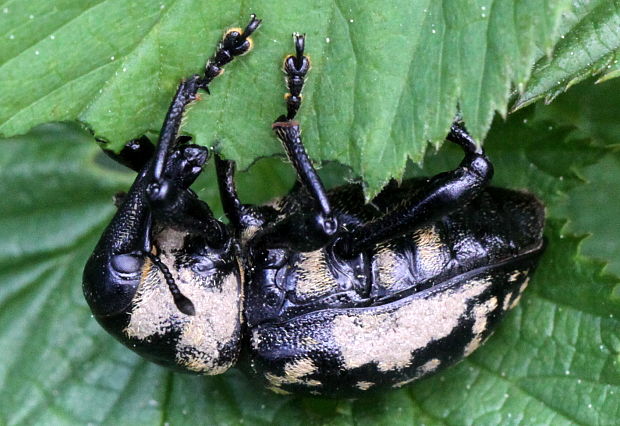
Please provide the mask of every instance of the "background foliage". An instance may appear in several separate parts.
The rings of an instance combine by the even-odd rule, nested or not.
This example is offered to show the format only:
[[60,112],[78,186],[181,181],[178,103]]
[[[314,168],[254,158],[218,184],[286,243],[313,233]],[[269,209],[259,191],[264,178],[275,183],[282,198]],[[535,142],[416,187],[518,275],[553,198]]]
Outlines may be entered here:
[[[618,62],[620,2],[616,0],[467,0],[367,2],[363,6],[348,0],[269,2],[269,6],[233,8],[230,2],[187,0],[152,1],[4,1],[0,8],[0,132],[5,136],[0,145],[0,271],[0,424],[129,424],[254,423],[517,424],[613,424],[620,413],[620,289],[617,278],[602,271],[620,272],[620,227],[618,223],[620,160],[615,146],[620,142]],[[306,31],[313,65],[300,118],[311,157],[328,162],[321,172],[330,185],[361,176],[370,197],[391,177],[403,176],[407,157],[425,165],[408,167],[407,174],[430,174],[455,166],[460,154],[449,146],[425,154],[427,142],[441,142],[458,106],[469,128],[483,142],[497,169],[495,184],[533,191],[546,202],[548,250],[520,306],[511,313],[488,344],[459,365],[435,377],[397,391],[377,394],[355,401],[276,396],[261,389],[237,370],[212,379],[176,375],[140,360],[109,337],[94,322],[80,292],[81,268],[113,211],[111,195],[130,186],[133,175],[105,160],[91,134],[118,148],[126,139],[157,131],[178,79],[199,70],[226,26],[245,23],[251,11],[265,20],[252,53],[233,64],[212,86],[213,95],[193,108],[183,129],[204,145],[215,146],[244,167],[279,150],[268,125],[283,109],[279,62],[291,49],[290,32]],[[260,160],[238,179],[243,199],[256,203],[286,192],[294,180],[289,166],[274,158]],[[195,188],[220,212],[210,166]],[[546,107],[539,102],[501,119],[510,110],[557,97],[559,93],[594,74],[603,82],[584,81]],[[572,234],[593,233],[586,241]]]

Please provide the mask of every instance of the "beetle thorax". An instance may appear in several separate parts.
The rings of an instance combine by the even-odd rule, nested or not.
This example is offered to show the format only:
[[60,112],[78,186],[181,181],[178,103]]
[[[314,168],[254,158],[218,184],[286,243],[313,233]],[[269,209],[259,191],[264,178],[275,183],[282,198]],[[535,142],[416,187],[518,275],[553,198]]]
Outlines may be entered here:
[[166,228],[156,238],[160,259],[170,270],[181,292],[192,301],[196,311],[195,315],[189,316],[180,312],[175,305],[161,271],[149,261],[145,263],[139,288],[133,302],[130,321],[124,332],[128,337],[143,340],[157,336],[174,335],[176,340],[176,362],[184,368],[205,374],[220,374],[229,368],[236,360],[234,356],[231,360],[229,353],[234,352],[239,340],[242,297],[238,271],[234,267],[227,270],[202,270],[187,260],[191,257],[187,250],[187,234]]

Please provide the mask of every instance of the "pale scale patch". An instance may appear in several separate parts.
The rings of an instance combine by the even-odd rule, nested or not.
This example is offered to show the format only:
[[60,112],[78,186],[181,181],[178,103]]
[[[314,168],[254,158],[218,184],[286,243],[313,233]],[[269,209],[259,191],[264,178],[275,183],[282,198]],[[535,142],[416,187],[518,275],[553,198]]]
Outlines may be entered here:
[[260,329],[254,328],[252,331],[251,345],[252,345],[253,350],[258,351],[260,346],[262,342],[261,334],[259,330]]
[[516,282],[519,278],[522,273],[522,271],[518,271],[518,270],[514,272],[508,277],[508,281],[509,283]]
[[449,253],[441,239],[441,237],[434,226],[428,226],[417,230],[413,235],[413,240],[416,247],[416,255],[419,262],[419,268],[418,273],[424,276],[433,276],[441,272],[442,268],[450,261],[450,257]]
[[519,289],[519,293],[522,294],[529,284],[530,280],[530,277],[527,277],[521,285]]
[[507,311],[510,307],[510,302],[513,296],[513,294],[514,293],[510,292],[506,294],[503,300],[502,310]]
[[394,273],[398,270],[397,265],[402,262],[401,257],[393,250],[383,245],[378,251],[373,260],[374,264],[374,269],[378,272],[377,281],[385,288],[389,289],[395,285],[402,278]]
[[428,361],[419,368],[417,374],[409,379],[396,383],[391,387],[395,388],[399,388],[413,382],[414,381],[425,375],[436,371],[441,364],[441,360],[435,358]]
[[271,373],[265,373],[265,377],[269,382],[271,386],[279,389],[282,385],[293,384],[300,384],[313,387],[319,386],[322,384],[318,380],[310,379],[305,379],[303,378],[314,373],[319,369],[310,358],[300,358],[286,363],[284,367],[284,374],[281,376],[275,375]]
[[338,283],[330,271],[327,265],[327,261],[323,250],[318,250],[311,252],[303,253],[301,259],[297,265],[297,276],[295,292],[296,296],[301,299],[315,299],[333,293],[338,290]]
[[519,293],[517,297],[512,302],[509,307],[509,309],[513,309],[519,304],[523,292],[527,287],[529,283],[530,277],[527,277],[521,285],[519,289]]
[[175,270],[172,252],[182,247],[186,234],[167,228],[156,237],[161,250],[160,257],[161,261],[168,266],[181,292],[193,302],[196,312],[195,316],[187,316],[178,311],[161,272],[147,261],[143,269],[145,271],[133,302],[130,322],[125,331],[128,337],[143,340],[155,335],[162,335],[174,329],[179,331],[179,338],[176,346],[177,354],[177,363],[191,370],[207,374],[219,374],[228,369],[235,360],[231,360],[225,365],[220,364],[221,354],[217,345],[237,340],[239,335],[242,294],[238,277],[234,272],[223,278],[220,290],[204,282],[204,278],[198,276],[189,268]]
[[359,389],[364,391],[367,390],[373,386],[374,386],[374,384],[373,382],[363,381],[358,381],[355,386]]
[[410,365],[413,352],[427,346],[433,341],[446,337],[459,325],[459,319],[467,314],[467,303],[485,291],[492,284],[489,278],[470,280],[457,289],[449,289],[435,294],[426,299],[411,299],[408,304],[391,311],[379,313],[373,312],[365,312],[354,315],[340,315],[334,319],[332,328],[333,338],[340,348],[345,366],[349,370],[374,362],[380,371],[387,371],[405,368]]
[[509,308],[510,309],[514,309],[519,303],[521,299],[521,294],[519,294],[510,305]]
[[[221,291],[194,286],[191,290],[183,293],[195,304],[197,315],[193,316],[184,327],[177,344],[177,359],[180,364],[188,366],[194,371],[200,371],[209,374],[220,374],[230,368],[235,360],[230,360],[226,365],[220,365],[219,359],[221,355],[218,348],[222,343],[237,341],[240,331],[239,312],[241,308],[239,282],[236,274],[232,273],[224,277],[221,286]],[[190,272],[186,269],[185,274]]]
[[268,386],[267,389],[277,394],[284,395],[290,395],[291,393],[280,388],[281,387],[273,386]]
[[241,234],[241,238],[240,238],[242,246],[246,244],[259,230],[260,229],[256,226],[249,226],[243,230]]
[[481,346],[483,338],[482,336],[487,328],[488,319],[488,315],[496,309],[498,305],[498,300],[496,297],[492,297],[482,304],[476,305],[473,311],[474,323],[472,328],[472,332],[474,335],[473,339],[467,344],[464,350],[464,356],[467,356],[474,352],[477,348]]
[[420,375],[424,375],[430,373],[434,371],[441,365],[441,361],[439,359],[435,358],[430,360],[421,366],[419,370],[420,371]]
[[166,334],[173,326],[169,319],[177,314],[178,310],[175,305],[169,291],[168,287],[161,285],[162,278],[158,269],[147,259],[143,267],[143,271],[140,283],[135,296],[132,302],[132,310],[130,322],[123,332],[130,338],[134,338],[144,340],[153,335],[161,335]]

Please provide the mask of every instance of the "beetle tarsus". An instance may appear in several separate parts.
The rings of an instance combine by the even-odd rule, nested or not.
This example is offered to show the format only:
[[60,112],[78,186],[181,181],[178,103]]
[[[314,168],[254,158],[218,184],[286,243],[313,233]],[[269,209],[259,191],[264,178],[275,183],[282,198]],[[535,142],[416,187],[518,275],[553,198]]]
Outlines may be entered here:
[[310,61],[308,57],[304,55],[305,41],[305,34],[294,33],[293,36],[296,50],[296,54],[287,56],[284,61],[283,68],[286,75],[286,84],[289,92],[285,96],[287,107],[287,120],[292,120],[296,115],[300,107],[302,101],[302,97],[301,93],[304,85],[306,75],[310,68]]
[[208,85],[212,80],[223,72],[223,66],[232,61],[235,57],[247,53],[252,47],[252,41],[250,36],[260,25],[262,21],[253,14],[249,22],[246,26],[244,30],[238,29],[232,29],[227,32],[219,43],[216,51],[212,57],[208,60],[205,66],[205,72],[204,76],[199,82],[201,88],[208,90]]

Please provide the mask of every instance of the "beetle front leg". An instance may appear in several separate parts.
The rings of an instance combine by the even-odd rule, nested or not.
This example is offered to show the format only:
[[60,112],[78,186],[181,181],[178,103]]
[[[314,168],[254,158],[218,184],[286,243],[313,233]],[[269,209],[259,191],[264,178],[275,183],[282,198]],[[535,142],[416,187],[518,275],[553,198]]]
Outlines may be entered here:
[[[177,136],[184,112],[188,104],[197,99],[197,90],[203,89],[209,92],[208,87],[212,80],[223,73],[223,67],[235,58],[248,52],[252,46],[250,36],[262,22],[253,15],[244,29],[231,29],[224,36],[218,45],[216,52],[207,62],[203,76],[195,75],[180,84],[166,117],[160,136],[157,149],[151,167],[151,181],[146,189],[146,195],[153,210],[154,218],[170,226],[204,234],[209,244],[215,247],[221,246],[228,236],[224,226],[218,221],[214,219],[211,210],[188,188],[200,171],[205,160],[207,151],[191,144],[180,155],[180,159],[173,158],[178,140]],[[205,159],[199,159],[204,155]],[[176,164],[177,159],[180,163]]]
[[227,32],[219,43],[213,56],[207,61],[203,76],[195,75],[180,84],[165,119],[158,142],[158,151],[155,155],[153,169],[153,178],[156,180],[160,179],[167,157],[174,147],[185,110],[190,103],[197,100],[197,90],[202,89],[210,93],[208,86],[216,77],[222,74],[224,65],[232,61],[235,57],[246,54],[252,47],[250,36],[262,23],[253,14],[245,29],[232,29]]
[[350,232],[340,235],[335,247],[337,253],[346,258],[350,258],[380,243],[397,237],[425,224],[438,219],[458,209],[481,193],[493,176],[493,167],[481,148],[476,143],[461,124],[454,123],[446,139],[457,144],[463,149],[465,156],[458,168],[451,171],[439,174],[433,177],[403,205],[373,221],[367,223]]
[[290,248],[304,252],[316,250],[333,241],[339,224],[333,214],[330,203],[323,185],[304,148],[301,136],[301,128],[298,122],[293,120],[301,104],[302,97],[301,93],[303,88],[305,77],[310,68],[310,63],[308,57],[304,55],[305,36],[298,34],[294,34],[296,54],[288,56],[284,61],[284,70],[289,91],[285,97],[287,104],[287,115],[280,116],[272,126],[284,148],[297,173],[299,183],[314,201],[314,207],[313,211],[295,214],[283,219],[256,235],[253,240],[253,246]]

